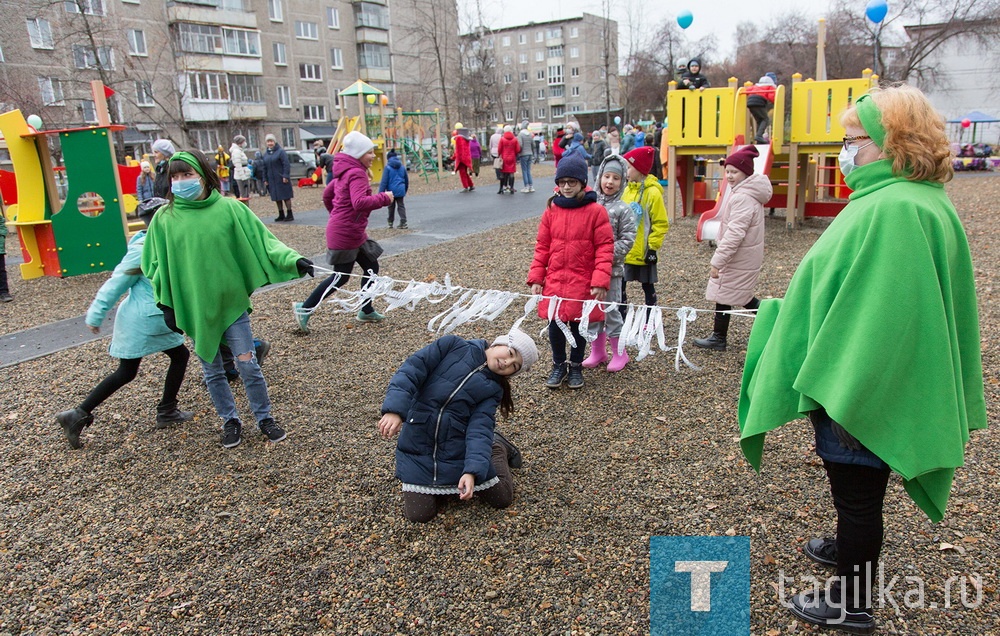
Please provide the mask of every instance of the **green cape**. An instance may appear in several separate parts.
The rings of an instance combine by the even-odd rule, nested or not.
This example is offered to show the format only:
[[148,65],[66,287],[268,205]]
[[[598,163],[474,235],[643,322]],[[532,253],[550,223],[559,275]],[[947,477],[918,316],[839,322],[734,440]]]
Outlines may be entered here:
[[955,468],[962,466],[970,430],[987,427],[976,297],[971,257],[965,232],[941,184],[911,181],[892,175],[890,161],[881,160],[853,170],[846,182],[855,190],[849,203],[805,256],[794,275],[783,300],[765,300],[760,305],[748,346],[739,404],[742,449],[749,462],[760,471],[765,433],[823,406],[830,416],[904,478],[904,488],[933,522],[943,519]]
[[245,311],[252,311],[249,294],[265,284],[282,282],[299,278],[295,262],[302,256],[280,242],[246,206],[235,199],[222,197],[214,190],[209,197],[200,201],[186,201],[179,199],[157,212],[149,226],[142,257],[142,270],[152,283],[156,302],[174,309],[178,326],[194,340],[197,355],[208,362],[215,358],[225,330]]

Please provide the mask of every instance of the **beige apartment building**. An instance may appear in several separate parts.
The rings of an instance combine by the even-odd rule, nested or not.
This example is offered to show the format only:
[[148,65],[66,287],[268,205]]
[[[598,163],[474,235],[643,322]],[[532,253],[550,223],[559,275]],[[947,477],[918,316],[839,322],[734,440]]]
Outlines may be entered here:
[[[335,129],[340,103],[338,93],[360,78],[387,93],[390,109],[397,105],[397,95],[406,92],[409,110],[441,108],[458,72],[457,52],[440,65],[421,64],[422,55],[393,48],[413,45],[415,32],[442,34],[458,34],[456,0],[6,0],[0,31],[0,112],[13,108],[41,116],[47,129],[81,126],[97,122],[89,81],[99,79],[117,92],[110,101],[113,121],[127,126],[120,145],[126,154],[146,152],[153,138],[168,137],[178,144],[213,151],[220,144],[228,148],[233,134],[246,134],[250,148],[261,147],[265,133],[273,133],[287,148],[306,148],[314,139],[329,139]],[[440,73],[428,77],[431,68],[445,68],[443,83]],[[350,114],[356,114],[356,101],[347,105]],[[432,6],[434,22],[424,16]]]
[[619,100],[618,79],[618,27],[615,21],[585,13],[580,17],[491,30],[480,29],[463,37],[461,51],[466,80],[461,89],[466,116],[478,126],[496,122],[513,123],[527,120],[554,125],[575,119],[577,113],[618,109]]

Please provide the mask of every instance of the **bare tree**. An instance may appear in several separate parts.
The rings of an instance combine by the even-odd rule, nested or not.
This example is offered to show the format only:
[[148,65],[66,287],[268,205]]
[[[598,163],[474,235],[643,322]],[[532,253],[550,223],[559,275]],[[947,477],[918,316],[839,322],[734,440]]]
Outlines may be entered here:
[[462,117],[478,129],[490,124],[493,114],[501,110],[502,88],[498,75],[495,49],[492,45],[495,36],[492,28],[487,26],[489,21],[485,15],[481,0],[476,0],[467,15],[467,21],[459,48],[461,59],[461,74],[458,84],[458,91],[462,96]]
[[459,48],[458,35],[448,27],[457,24],[456,4],[431,0],[400,0],[394,5],[397,11],[402,10],[409,19],[393,26],[400,31],[408,49],[417,55],[421,78],[432,78],[432,84],[426,86],[420,103],[425,110],[427,106],[440,107],[447,122],[452,122],[454,80],[459,70]]

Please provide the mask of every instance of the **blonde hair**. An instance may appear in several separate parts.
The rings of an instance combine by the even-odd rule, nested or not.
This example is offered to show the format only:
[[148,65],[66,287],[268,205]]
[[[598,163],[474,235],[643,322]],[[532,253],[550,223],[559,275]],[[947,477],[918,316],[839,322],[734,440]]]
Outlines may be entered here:
[[[885,135],[882,152],[893,163],[893,173],[914,181],[928,181],[946,183],[953,178],[952,152],[946,135],[943,117],[934,109],[927,98],[919,89],[905,84],[895,84],[872,89],[869,93],[880,113]],[[842,126],[854,126],[863,128],[855,106],[851,106],[840,116]]]

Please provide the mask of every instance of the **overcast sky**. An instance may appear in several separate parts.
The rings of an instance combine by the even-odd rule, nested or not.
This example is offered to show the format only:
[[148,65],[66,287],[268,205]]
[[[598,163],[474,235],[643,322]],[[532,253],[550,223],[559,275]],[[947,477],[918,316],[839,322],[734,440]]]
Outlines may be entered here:
[[[691,11],[694,19],[686,34],[692,41],[715,33],[721,46],[720,58],[732,54],[736,28],[740,22],[751,21],[763,26],[771,17],[797,10],[812,18],[819,18],[828,4],[824,1],[804,2],[800,0],[674,0],[667,2],[660,0],[618,0],[615,4],[619,6],[630,4],[642,6],[644,21],[654,26],[667,19],[674,20],[677,14],[685,10]],[[500,27],[519,26],[532,21],[538,22],[582,16],[584,12],[598,15],[602,12],[600,0],[483,0],[484,22],[489,26]],[[626,50],[626,19],[612,11],[612,17],[618,21],[621,50]],[[474,5],[474,0],[459,0],[460,11]],[[460,22],[464,32],[469,22],[466,16]]]

